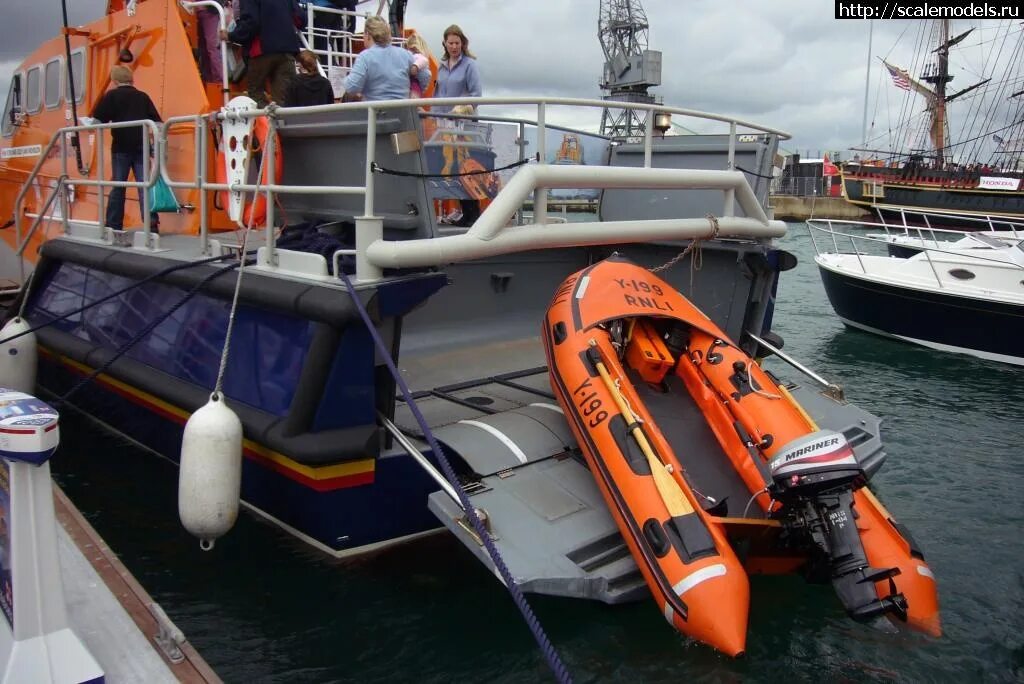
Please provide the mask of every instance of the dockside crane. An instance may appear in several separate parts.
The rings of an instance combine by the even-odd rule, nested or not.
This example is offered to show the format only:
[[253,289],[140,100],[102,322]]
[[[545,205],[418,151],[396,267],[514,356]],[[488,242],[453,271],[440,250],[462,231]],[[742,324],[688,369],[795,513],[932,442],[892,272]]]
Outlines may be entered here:
[[[604,100],[637,103],[660,103],[660,99],[649,93],[648,89],[661,83],[661,52],[648,49],[648,20],[639,0],[601,0],[598,33],[605,57],[603,76],[600,86],[607,94],[603,96]],[[645,135],[645,118],[643,112],[607,107],[602,112],[601,133],[616,138],[631,138]]]

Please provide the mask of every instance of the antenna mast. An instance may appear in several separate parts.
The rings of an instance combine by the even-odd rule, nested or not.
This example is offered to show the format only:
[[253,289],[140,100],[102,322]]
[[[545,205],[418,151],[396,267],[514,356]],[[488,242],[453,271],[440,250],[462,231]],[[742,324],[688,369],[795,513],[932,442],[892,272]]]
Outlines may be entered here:
[[[636,103],[660,103],[660,99],[648,93],[648,88],[661,84],[661,52],[648,50],[648,26],[647,18],[639,0],[601,0],[598,33],[605,57],[603,76],[600,87],[608,93],[603,100]],[[645,132],[645,113],[632,110],[605,108],[602,114],[601,133],[614,138],[627,138],[643,136]]]

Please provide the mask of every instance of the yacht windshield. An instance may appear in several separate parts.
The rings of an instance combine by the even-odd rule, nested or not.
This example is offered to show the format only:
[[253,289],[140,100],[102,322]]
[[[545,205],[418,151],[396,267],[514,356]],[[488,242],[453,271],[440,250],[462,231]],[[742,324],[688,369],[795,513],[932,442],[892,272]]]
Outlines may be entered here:
[[969,236],[977,241],[982,243],[986,246],[992,248],[1001,249],[1005,247],[1006,243],[992,236],[978,233],[973,233]]

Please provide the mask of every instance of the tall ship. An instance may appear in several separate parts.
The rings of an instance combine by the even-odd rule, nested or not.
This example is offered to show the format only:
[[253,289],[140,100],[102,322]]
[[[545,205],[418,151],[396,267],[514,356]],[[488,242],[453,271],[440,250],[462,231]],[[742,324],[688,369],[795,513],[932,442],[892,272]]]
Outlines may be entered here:
[[[919,52],[910,69],[882,60],[894,87],[907,93],[899,110],[902,118],[892,129],[887,150],[882,139],[868,141],[856,160],[842,165],[843,193],[848,202],[899,219],[901,212],[927,212],[945,224],[956,224],[956,216],[989,216],[1024,217],[1024,96],[1021,52],[1024,48],[1024,31],[1019,21],[983,21],[979,29],[971,28],[953,34],[950,19],[920,22]],[[983,73],[974,81],[953,87],[954,75],[977,72],[979,62]]]
[[[179,511],[183,524],[210,552],[244,508],[332,557],[354,556],[448,530],[520,600],[522,591],[616,603],[652,598],[673,629],[733,656],[745,651],[750,574],[794,574],[835,587],[838,610],[886,632],[904,626],[938,637],[941,627],[935,580],[919,544],[871,492],[869,482],[887,457],[877,418],[846,400],[840,388],[789,359],[797,379],[782,379],[761,370],[757,360],[772,354],[788,360],[771,325],[780,277],[796,260],[775,242],[787,229],[767,211],[768,185],[783,131],[720,114],[704,114],[651,102],[616,102],[640,122],[692,116],[724,132],[656,138],[650,126],[609,144],[587,164],[550,164],[549,147],[568,131],[544,124],[554,108],[593,113],[608,101],[541,97],[398,100],[259,108],[244,94],[245,80],[203,83],[195,58],[198,8],[222,12],[215,1],[111,0],[103,17],[41,45],[16,70],[0,142],[0,214],[12,223],[3,233],[1,269],[15,299],[0,339],[0,367],[19,384],[33,386],[179,465]],[[165,185],[177,203],[154,232],[147,205],[130,207],[124,231],[105,225],[110,128],[141,128],[150,162],[128,190]],[[471,226],[443,224],[444,181],[467,173],[446,162],[472,152],[483,178],[501,169],[490,145],[502,126],[537,146],[505,165],[515,171],[506,182],[479,182],[489,201]],[[114,64],[127,65],[165,119],[101,123],[78,120],[101,97]],[[322,25],[312,4],[301,40],[318,51],[329,74],[336,43],[352,56],[361,46],[356,34]],[[547,213],[547,189],[600,189],[598,213],[570,223]],[[473,134],[433,106],[472,106]],[[535,112],[535,117],[509,117],[508,106]],[[521,209],[534,196],[529,221]],[[397,43],[410,32],[395,25]]]

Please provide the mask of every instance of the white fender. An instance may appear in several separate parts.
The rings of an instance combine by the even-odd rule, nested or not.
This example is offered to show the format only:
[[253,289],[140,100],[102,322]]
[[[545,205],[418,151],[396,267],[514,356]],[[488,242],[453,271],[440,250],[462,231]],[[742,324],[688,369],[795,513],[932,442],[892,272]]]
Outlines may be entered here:
[[[258,109],[257,102],[246,96],[236,96],[229,101],[222,111],[226,114],[222,127],[222,135],[221,148],[224,152],[224,159],[227,166],[225,177],[229,185],[248,183],[248,167],[251,156],[251,144],[254,119],[231,116],[236,113]],[[241,221],[245,204],[245,193],[241,191],[229,191],[228,215],[235,222]]]
[[[37,341],[34,331],[9,341],[0,343],[0,386],[30,394],[35,390],[37,366]],[[0,331],[0,341],[9,339],[32,328],[25,319],[17,317],[7,322]]]
[[192,415],[185,426],[181,450],[178,499],[179,516],[184,527],[200,540],[200,546],[205,550],[212,549],[215,540],[230,530],[237,518],[239,506],[242,456],[242,427],[237,415],[226,405],[223,395],[213,394],[206,405]]

